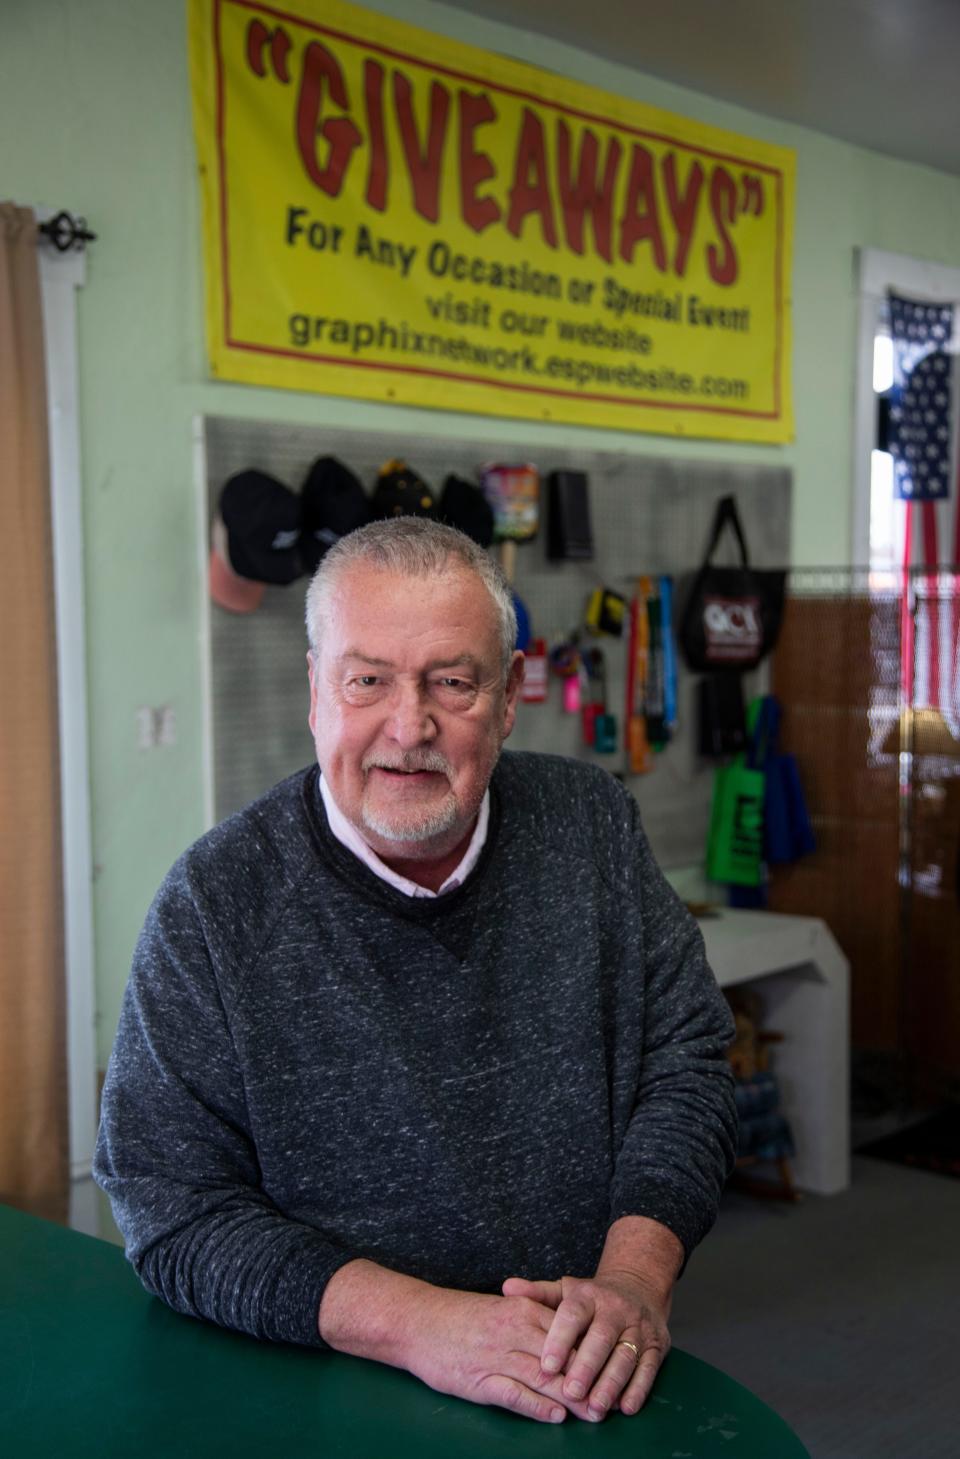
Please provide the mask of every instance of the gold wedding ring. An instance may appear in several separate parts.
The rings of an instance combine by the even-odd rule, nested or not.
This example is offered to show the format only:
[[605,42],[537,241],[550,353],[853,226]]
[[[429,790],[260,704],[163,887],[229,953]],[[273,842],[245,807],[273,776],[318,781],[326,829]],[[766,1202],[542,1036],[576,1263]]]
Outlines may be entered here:
[[635,1363],[639,1361],[640,1352],[637,1346],[629,1340],[621,1339],[617,1344],[617,1346],[624,1346],[631,1350],[634,1356]]

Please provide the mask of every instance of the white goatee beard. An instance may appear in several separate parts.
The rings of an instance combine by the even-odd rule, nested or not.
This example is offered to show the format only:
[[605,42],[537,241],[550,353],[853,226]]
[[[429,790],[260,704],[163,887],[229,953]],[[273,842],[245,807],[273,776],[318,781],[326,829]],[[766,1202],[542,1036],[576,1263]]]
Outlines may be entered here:
[[[368,804],[365,794],[361,803],[361,817],[365,828],[384,840],[396,843],[422,843],[447,833],[455,826],[458,815],[458,806],[453,793],[449,791],[440,806],[428,811],[411,810],[405,813],[397,812],[389,819],[383,818]],[[361,769],[366,772],[375,767],[406,772],[426,771],[445,775],[449,782],[452,776],[451,768],[444,756],[430,749],[393,756],[382,754],[371,755],[363,761]]]
[[455,798],[450,794],[440,807],[429,813],[420,813],[402,818],[395,816],[389,820],[382,818],[365,804],[361,805],[361,816],[364,827],[384,840],[397,843],[419,843],[428,841],[447,833],[455,826],[458,815],[458,808]]

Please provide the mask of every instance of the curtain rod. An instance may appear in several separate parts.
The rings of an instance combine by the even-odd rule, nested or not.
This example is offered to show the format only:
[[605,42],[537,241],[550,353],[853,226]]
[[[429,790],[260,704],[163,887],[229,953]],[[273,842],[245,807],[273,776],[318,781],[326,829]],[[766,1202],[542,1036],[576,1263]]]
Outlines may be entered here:
[[58,251],[65,252],[72,247],[81,252],[85,249],[85,244],[96,240],[97,235],[88,230],[86,219],[79,216],[75,218],[66,210],[62,210],[53,217],[39,225],[38,232],[51,242]]

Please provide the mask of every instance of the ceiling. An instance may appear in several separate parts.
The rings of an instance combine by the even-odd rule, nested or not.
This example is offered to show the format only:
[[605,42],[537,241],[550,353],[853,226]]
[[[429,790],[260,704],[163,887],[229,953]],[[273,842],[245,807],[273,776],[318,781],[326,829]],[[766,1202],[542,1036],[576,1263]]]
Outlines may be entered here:
[[444,0],[452,7],[559,40],[569,45],[700,92],[896,157],[960,175],[960,0],[548,0]]

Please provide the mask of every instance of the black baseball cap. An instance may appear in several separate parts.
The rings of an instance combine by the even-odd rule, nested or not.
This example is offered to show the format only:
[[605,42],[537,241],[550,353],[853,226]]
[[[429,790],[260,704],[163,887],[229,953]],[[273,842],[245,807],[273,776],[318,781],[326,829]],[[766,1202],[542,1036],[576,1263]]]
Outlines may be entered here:
[[439,516],[447,523],[463,532],[482,547],[489,547],[494,539],[494,512],[479,486],[450,473],[445,480],[439,507]]
[[335,457],[325,456],[317,459],[311,466],[302,488],[300,552],[304,567],[309,574],[314,573],[326,551],[338,540],[370,520],[370,502],[359,480],[349,468]]
[[302,574],[298,545],[300,530],[300,503],[296,495],[279,481],[259,470],[251,469],[235,474],[225,483],[220,496],[220,514],[227,532],[228,554],[232,568],[241,577],[273,585],[288,585]]

